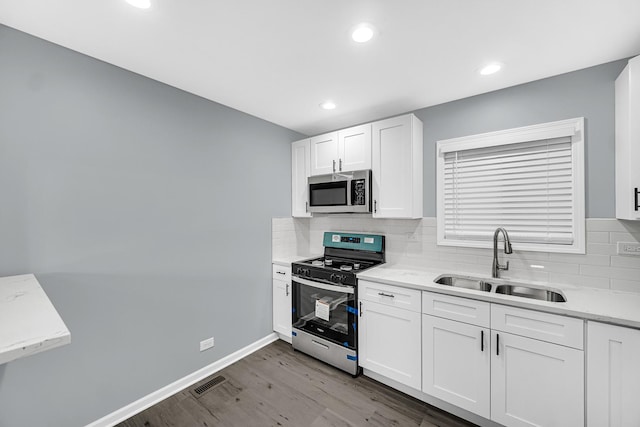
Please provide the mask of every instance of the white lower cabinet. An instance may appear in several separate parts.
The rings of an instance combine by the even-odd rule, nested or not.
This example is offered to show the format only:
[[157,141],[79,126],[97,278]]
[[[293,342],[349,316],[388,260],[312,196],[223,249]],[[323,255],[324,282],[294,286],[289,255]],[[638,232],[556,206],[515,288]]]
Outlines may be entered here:
[[455,405],[486,418],[490,418],[490,362],[489,329],[483,328],[477,326],[424,314],[422,326],[423,330],[423,392]]
[[587,325],[587,426],[592,427],[640,427],[640,330],[604,324],[590,321]]
[[507,333],[492,331],[491,388],[491,419],[506,426],[529,426],[560,427],[584,426],[584,351]]
[[584,320],[496,304],[491,304],[492,349],[491,372],[491,419],[508,427],[540,426],[547,427],[584,427],[584,353],[583,348]]
[[583,340],[584,322],[578,319],[423,291],[422,349],[423,373],[423,392],[478,415],[509,427],[536,426],[543,427],[573,427],[584,426],[584,361]]
[[413,388],[420,390],[421,386],[421,332],[420,291],[411,290],[362,281],[358,281],[359,295],[358,359],[361,367]]
[[292,320],[291,309],[292,305],[291,300],[291,268],[273,264],[273,279],[272,283],[273,293],[273,330],[279,334],[281,338],[288,342],[291,342]]

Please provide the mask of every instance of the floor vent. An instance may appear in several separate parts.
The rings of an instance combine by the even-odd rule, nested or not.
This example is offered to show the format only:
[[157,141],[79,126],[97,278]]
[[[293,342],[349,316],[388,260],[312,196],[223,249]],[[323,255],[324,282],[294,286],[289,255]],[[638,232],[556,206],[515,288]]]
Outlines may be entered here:
[[216,386],[224,382],[226,379],[225,377],[220,375],[213,378],[197,384],[190,389],[190,393],[196,398],[200,397],[212,389]]

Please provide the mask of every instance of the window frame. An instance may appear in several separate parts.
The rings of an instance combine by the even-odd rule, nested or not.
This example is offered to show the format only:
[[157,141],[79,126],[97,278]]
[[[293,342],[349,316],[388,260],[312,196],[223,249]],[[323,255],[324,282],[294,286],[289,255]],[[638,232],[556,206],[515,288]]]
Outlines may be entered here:
[[[437,190],[437,244],[441,246],[450,246],[480,248],[492,248],[492,240],[483,241],[445,238],[444,168],[445,164],[444,153],[549,139],[564,137],[571,137],[573,197],[572,210],[572,219],[574,234],[573,244],[527,243],[513,243],[514,250],[545,252],[585,254],[586,246],[585,213],[585,152],[584,117],[570,119],[527,126],[444,140],[437,141],[437,168],[436,172]],[[497,222],[496,228],[503,226]]]

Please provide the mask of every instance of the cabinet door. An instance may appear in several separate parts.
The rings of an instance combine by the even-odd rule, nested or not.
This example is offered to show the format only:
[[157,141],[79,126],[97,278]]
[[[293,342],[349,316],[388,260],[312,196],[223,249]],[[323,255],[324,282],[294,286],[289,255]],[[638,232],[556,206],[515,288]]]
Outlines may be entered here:
[[330,133],[310,138],[310,156],[311,164],[310,175],[312,176],[326,174],[330,174],[338,170],[338,139],[337,132],[332,132]]
[[371,124],[367,124],[343,130],[338,132],[338,151],[339,155],[338,162],[338,171],[354,171],[358,170],[371,169]]
[[311,213],[308,210],[308,188],[307,179],[310,173],[310,140],[306,139],[292,143],[292,217],[310,217]]
[[640,113],[640,56],[630,59],[628,64],[615,81],[615,173],[616,195],[616,217],[620,219],[640,219],[640,169],[637,162],[640,158],[640,122],[637,118]]
[[640,407],[638,400],[640,396],[640,330],[614,326],[593,322],[588,322],[587,343],[587,426],[592,427],[615,427],[640,426]]
[[584,427],[584,351],[506,333],[493,331],[491,341],[492,348],[491,375],[491,419],[506,426]]
[[421,386],[421,317],[420,313],[368,301],[360,301],[360,307],[361,315],[359,325],[359,362],[360,366],[411,387],[420,390]]
[[291,306],[291,293],[290,295],[291,286],[291,282],[273,279],[273,330],[281,335],[286,341],[291,342],[291,327],[292,323]]
[[428,315],[423,315],[422,325],[423,385],[423,392],[467,410],[486,418],[490,418],[490,333],[489,329]]
[[406,115],[373,123],[372,128],[372,164],[374,209],[373,216],[377,218],[418,218],[422,216],[422,139],[421,122],[412,115]]

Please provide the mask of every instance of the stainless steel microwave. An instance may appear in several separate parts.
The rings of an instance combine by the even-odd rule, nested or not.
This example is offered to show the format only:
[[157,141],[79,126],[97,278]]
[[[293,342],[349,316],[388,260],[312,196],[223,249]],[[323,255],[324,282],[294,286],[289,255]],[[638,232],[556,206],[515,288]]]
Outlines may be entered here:
[[319,213],[367,213],[371,212],[371,170],[359,170],[361,171],[344,172],[308,177],[309,211]]

